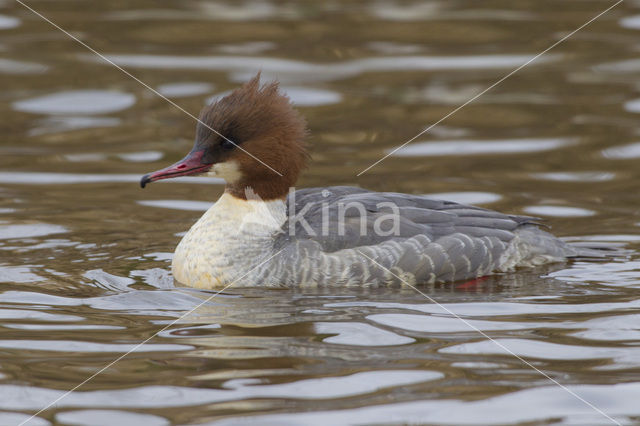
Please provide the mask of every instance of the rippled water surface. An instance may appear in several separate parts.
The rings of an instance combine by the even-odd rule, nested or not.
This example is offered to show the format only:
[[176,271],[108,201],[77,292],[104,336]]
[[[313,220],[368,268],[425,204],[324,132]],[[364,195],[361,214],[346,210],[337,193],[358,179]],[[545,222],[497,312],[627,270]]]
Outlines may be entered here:
[[[397,152],[393,150],[614,3],[605,1],[358,1],[344,2],[248,1],[130,2],[30,1],[26,3],[191,113],[261,70],[264,79],[276,78],[309,120],[314,159],[298,186],[357,185],[373,189],[423,194],[544,218],[556,234],[581,244],[606,244],[626,250],[603,260],[585,260],[494,276],[479,282],[424,287],[424,296],[412,290],[337,290],[312,292],[232,288],[207,301],[214,293],[175,286],[169,271],[170,258],[180,236],[222,192],[221,180],[201,178],[181,179],[140,190],[139,176],[177,160],[190,149],[195,121],[16,2],[0,0],[0,284],[0,425],[19,424],[30,418],[28,425],[305,424],[637,424],[640,420],[640,166],[640,2],[627,0]],[[360,176],[355,175],[386,154],[392,155]],[[96,373],[100,373],[68,395],[64,393]]]

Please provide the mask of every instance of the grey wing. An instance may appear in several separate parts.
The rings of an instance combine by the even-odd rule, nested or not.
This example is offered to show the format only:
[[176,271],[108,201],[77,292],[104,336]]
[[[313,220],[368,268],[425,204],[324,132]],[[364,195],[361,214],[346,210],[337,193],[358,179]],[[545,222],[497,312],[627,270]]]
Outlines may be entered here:
[[524,216],[512,216],[481,208],[440,200],[436,200],[422,196],[397,193],[368,191],[360,188],[338,186],[325,188],[309,188],[296,191],[288,198],[289,218],[283,226],[283,236],[292,234],[297,240],[310,239],[319,243],[325,251],[331,252],[347,248],[379,244],[385,241],[392,240],[400,241],[418,235],[424,235],[434,241],[440,238],[457,233],[467,234],[472,237],[490,236],[506,242],[512,239],[514,230],[525,224],[535,224],[536,219]]
[[276,241],[276,248],[295,247],[294,252],[303,253],[311,258],[319,258],[333,268],[355,268],[354,275],[360,274],[365,276],[384,275],[388,277],[387,268],[399,274],[411,273],[417,281],[451,281],[487,274],[497,267],[510,242],[515,238],[515,229],[535,224],[535,218],[520,216],[511,216],[485,209],[419,196],[395,193],[379,193],[351,187],[330,187],[298,190],[288,198],[289,217]]

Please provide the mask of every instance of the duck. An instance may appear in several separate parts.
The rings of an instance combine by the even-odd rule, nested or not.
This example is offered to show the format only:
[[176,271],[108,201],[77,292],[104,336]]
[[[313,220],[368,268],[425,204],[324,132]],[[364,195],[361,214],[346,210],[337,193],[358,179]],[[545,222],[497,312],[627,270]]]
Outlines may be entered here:
[[536,217],[506,214],[483,208],[411,194],[372,191],[358,187],[342,186],[295,189],[295,184],[310,158],[306,141],[309,134],[305,120],[275,81],[261,84],[259,73],[242,86],[202,109],[198,120],[193,148],[182,160],[163,169],[144,175],[140,182],[142,189],[151,182],[183,176],[201,175],[222,178],[226,184],[222,195],[187,232],[176,247],[171,266],[173,277],[179,284],[202,289],[222,289],[231,285],[239,287],[374,287],[431,284],[473,280],[491,275],[592,254],[588,250],[565,242],[546,231]]

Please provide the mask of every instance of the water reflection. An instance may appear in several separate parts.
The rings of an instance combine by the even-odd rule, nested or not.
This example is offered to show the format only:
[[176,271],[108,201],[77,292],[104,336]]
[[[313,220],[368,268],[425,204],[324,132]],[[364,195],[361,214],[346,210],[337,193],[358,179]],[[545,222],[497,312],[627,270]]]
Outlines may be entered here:
[[208,83],[187,82],[183,83],[169,83],[158,86],[157,91],[166,97],[173,98],[193,96],[205,94],[211,92],[213,89],[213,85]]
[[[27,172],[0,172],[0,183],[36,185],[55,185],[76,184],[99,183],[105,182],[116,183],[139,183],[141,176],[140,174],[86,174]],[[167,182],[182,183],[211,184],[222,184],[225,182],[219,178],[199,177],[178,177]]]
[[[236,399],[259,398],[273,398],[318,399],[346,397],[375,392],[386,387],[399,387],[442,378],[441,374],[428,371],[414,371],[391,370],[356,373],[346,376],[302,380],[290,383],[267,385],[253,385],[251,381],[237,380],[228,381],[224,385],[225,389],[205,389],[171,386],[156,386],[142,387],[135,389],[75,392],[60,402],[61,406],[84,407],[91,406],[120,408],[137,407],[149,408],[182,407],[220,402]],[[0,407],[26,410],[40,408],[59,396],[63,392],[40,388],[11,385],[0,385],[0,392],[9,396],[0,402]]]
[[0,225],[0,239],[24,239],[29,238],[69,232],[69,230],[63,226],[43,223],[35,223],[33,224]]
[[600,182],[613,180],[616,176],[615,173],[609,172],[595,172],[558,172],[536,173],[532,174],[533,178],[562,182],[576,182],[578,183],[583,182],[587,183],[592,182]]
[[636,142],[638,143],[634,143],[622,146],[616,146],[606,149],[602,151],[602,155],[607,158],[616,159],[632,159],[640,157],[640,142]]
[[426,197],[438,200],[446,200],[464,204],[474,205],[481,204],[487,204],[494,203],[500,200],[502,196],[498,194],[486,192],[474,191],[467,191],[465,192],[455,192],[439,193],[425,194]]
[[537,206],[528,206],[524,208],[524,211],[529,214],[534,215],[558,217],[586,217],[595,215],[597,212],[584,208],[564,206],[539,205]]
[[132,106],[136,100],[132,94],[112,91],[92,90],[77,90],[57,93],[35,98],[22,100],[14,103],[13,105],[16,110],[26,112],[44,114],[86,114],[88,115],[109,113],[123,110]]
[[157,151],[143,151],[139,152],[124,153],[118,154],[118,157],[125,161],[130,162],[152,162],[160,160],[164,157],[164,153]]
[[[284,86],[280,88],[289,97],[292,102],[298,106],[317,106],[334,104],[340,102],[342,98],[341,94],[328,90],[307,88],[303,87],[288,87]],[[206,99],[205,103],[210,104],[215,102],[230,93],[230,90],[210,97]]]
[[633,16],[629,16],[624,18],[620,20],[620,25],[623,27],[633,29],[640,29],[640,15],[635,15]]
[[490,354],[510,356],[514,353],[519,356],[529,358],[549,360],[567,360],[608,359],[615,363],[615,368],[625,369],[637,367],[640,354],[640,348],[629,348],[591,347],[589,351],[584,351],[582,346],[558,344],[527,339],[494,339],[494,341],[486,341],[460,344],[441,349],[440,352],[450,354]]
[[322,340],[326,343],[363,346],[388,346],[401,345],[415,342],[415,339],[408,337],[399,335],[364,323],[342,322],[316,322],[314,325],[316,333],[321,334],[334,334]]
[[4,58],[0,58],[0,73],[11,74],[37,74],[45,72],[49,67],[45,65],[33,62],[28,62],[15,60]]
[[30,426],[46,426],[51,425],[51,423],[39,417],[31,418],[31,416],[27,414],[20,413],[6,412],[7,411],[0,413],[0,421],[5,424],[10,424],[14,425],[23,424],[27,424]]
[[[401,56],[368,58],[328,64],[321,64],[285,59],[279,59],[267,57],[231,56],[188,56],[111,54],[106,56],[111,61],[123,67],[154,69],[207,70],[216,70],[233,72],[232,80],[237,81],[245,81],[260,70],[266,79],[277,79],[285,84],[318,81],[327,81],[340,80],[369,72],[394,72],[453,70],[511,69],[521,65],[535,55],[510,55],[440,56]],[[558,58],[553,54],[536,61],[536,65],[552,62]],[[103,63],[93,56],[83,54],[79,58],[90,62]]]
[[640,286],[640,263],[636,261],[629,261],[625,262],[611,262],[595,264],[595,265],[588,262],[577,262],[570,268],[554,272],[548,275],[555,278],[571,282],[598,283],[609,286],[622,286],[632,288]]
[[624,106],[625,109],[630,112],[640,113],[640,99],[636,99],[625,103]]
[[[494,423],[506,423],[545,422],[560,418],[569,424],[608,424],[608,420],[568,392],[556,386],[544,386],[536,388],[514,392],[482,400],[457,401],[451,400],[430,400],[379,405],[358,408],[315,411],[310,413],[276,414],[231,419],[216,423],[222,425],[246,425],[258,423],[273,424],[288,422],[316,426],[331,424],[362,424],[379,422],[383,418],[399,423],[472,424],[483,424],[478,418],[490,419]],[[625,423],[628,417],[637,416],[640,410],[633,408],[633,394],[640,391],[640,387],[636,382],[616,385],[574,385],[567,388],[584,399],[592,400],[600,409],[620,422]],[[531,401],[540,401],[541,405],[534,410],[530,408]]]
[[170,345],[148,344],[139,347],[135,344],[94,343],[88,342],[52,340],[53,341],[39,340],[30,340],[22,339],[20,340],[0,340],[0,348],[7,350],[23,350],[36,351],[59,352],[73,352],[80,353],[87,352],[110,353],[126,353],[133,350],[137,352],[170,351],[175,351],[192,349],[192,347],[184,345]]
[[520,139],[498,140],[452,140],[432,142],[413,142],[395,151],[390,150],[386,151],[396,157],[426,156],[467,155],[506,154],[546,151],[555,149],[569,145],[573,142],[571,139],[561,138],[555,139]]
[[134,424],[140,426],[166,426],[170,424],[165,418],[148,414],[143,414],[118,410],[73,410],[60,413],[55,416],[56,422],[81,426],[105,426],[117,424],[125,425]]
[[163,208],[183,210],[192,211],[205,211],[209,209],[213,204],[213,202],[198,201],[186,200],[143,200],[138,202],[140,205]]
[[270,18],[283,19],[293,19],[299,17],[300,12],[300,8],[290,4],[278,5],[269,1],[259,0],[254,0],[249,2],[241,4],[210,2],[200,2],[196,3],[199,12],[210,18],[217,20],[230,21],[242,21],[261,20]]
[[14,28],[20,25],[21,21],[17,18],[9,16],[4,15],[0,15],[0,30],[12,28]]
[[386,2],[378,1],[373,3],[370,11],[374,17],[387,20],[398,21],[409,21],[433,18],[437,11],[443,6],[437,2],[405,4],[400,5],[393,2]]
[[29,130],[28,134],[31,136],[36,136],[70,131],[82,129],[96,128],[113,127],[120,125],[123,120],[113,117],[97,117],[75,116],[52,116],[46,118],[40,119],[36,121],[36,125]]

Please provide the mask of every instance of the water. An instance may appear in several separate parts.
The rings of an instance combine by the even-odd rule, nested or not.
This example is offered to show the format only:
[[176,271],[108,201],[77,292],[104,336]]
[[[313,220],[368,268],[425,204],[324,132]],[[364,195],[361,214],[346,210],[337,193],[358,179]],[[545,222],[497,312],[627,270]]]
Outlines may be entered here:
[[[3,126],[0,150],[0,424],[19,424],[58,398],[62,399],[30,421],[28,425],[303,424],[547,424],[630,424],[640,421],[640,258],[639,143],[640,62],[637,58],[640,2],[627,1],[362,175],[355,175],[614,2],[414,2],[368,1],[320,3],[261,1],[242,3],[201,1],[161,5],[136,2],[33,2],[33,7],[192,113],[262,69],[264,79],[277,77],[310,122],[313,160],[298,186],[357,185],[373,189],[422,194],[543,217],[557,235],[582,243],[606,243],[628,250],[608,259],[579,261],[495,276],[474,284],[435,285],[415,290],[335,290],[319,292],[230,288],[221,295],[175,286],[169,272],[170,257],[181,235],[222,192],[222,181],[204,178],[178,179],[142,190],[136,185],[141,175],[176,161],[189,150],[194,133],[194,121],[15,2],[0,1],[0,110]],[[99,371],[97,375],[69,395],[64,393]]]

